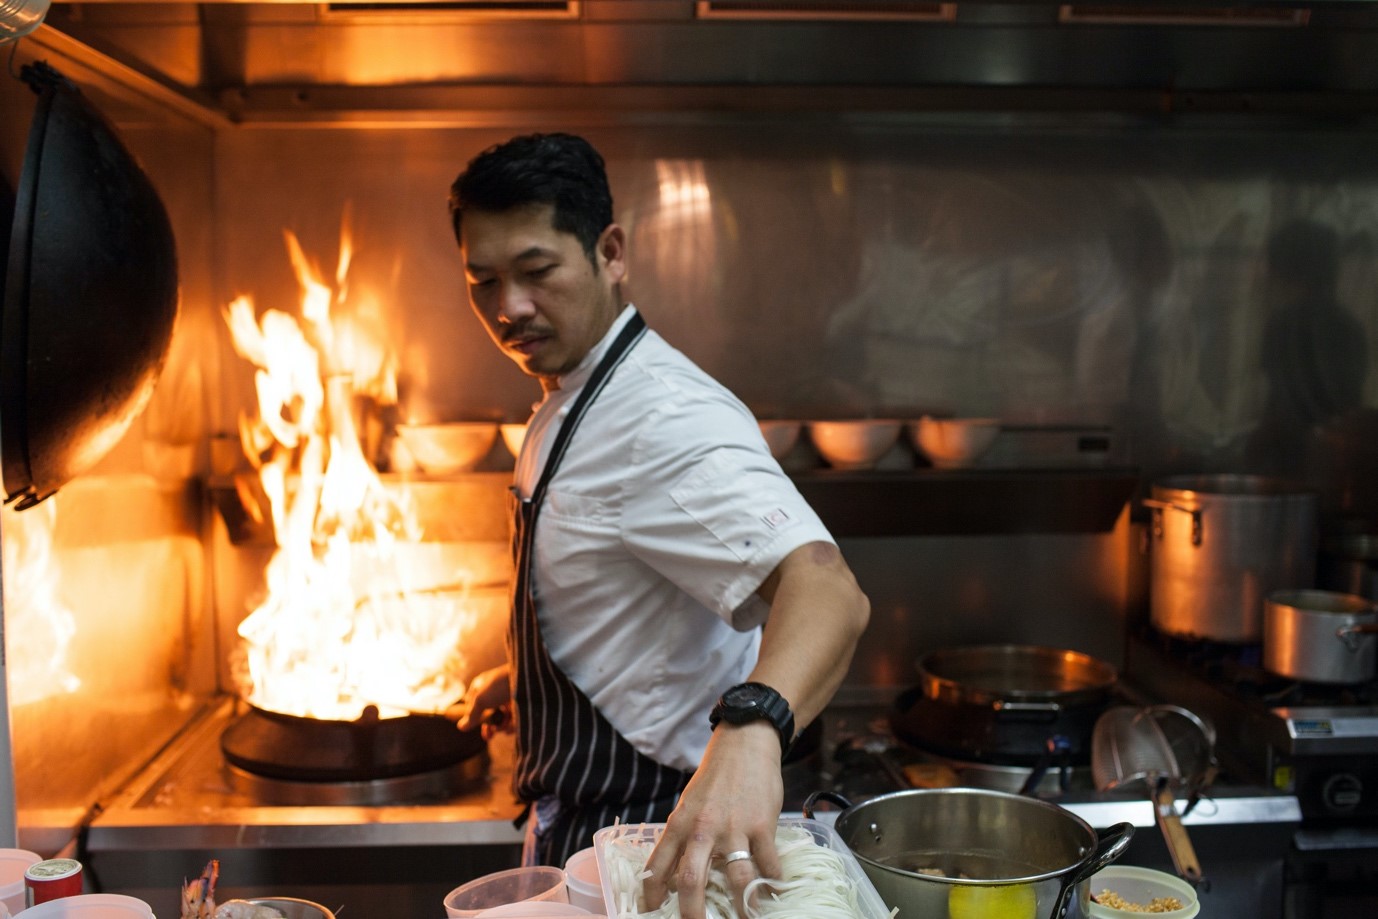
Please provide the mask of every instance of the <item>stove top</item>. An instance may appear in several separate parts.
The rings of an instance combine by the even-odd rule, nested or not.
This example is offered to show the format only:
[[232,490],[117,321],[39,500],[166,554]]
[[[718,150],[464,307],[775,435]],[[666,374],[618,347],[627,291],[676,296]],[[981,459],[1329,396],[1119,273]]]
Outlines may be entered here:
[[520,844],[523,835],[512,823],[521,811],[511,792],[511,744],[508,735],[499,734],[489,741],[487,751],[451,767],[458,775],[423,773],[408,777],[337,783],[300,783],[250,774],[227,763],[221,748],[221,735],[238,714],[235,699],[216,699],[145,768],[92,818],[87,845],[94,850],[169,848],[244,848],[499,844]]
[[1356,685],[1331,685],[1292,680],[1270,673],[1262,667],[1260,645],[1228,645],[1171,638],[1146,630],[1130,636],[1125,674],[1158,700],[1177,704],[1213,721],[1217,734],[1216,752],[1223,769],[1237,778],[1298,795],[1305,819],[1326,822],[1373,821],[1378,818],[1378,680]]

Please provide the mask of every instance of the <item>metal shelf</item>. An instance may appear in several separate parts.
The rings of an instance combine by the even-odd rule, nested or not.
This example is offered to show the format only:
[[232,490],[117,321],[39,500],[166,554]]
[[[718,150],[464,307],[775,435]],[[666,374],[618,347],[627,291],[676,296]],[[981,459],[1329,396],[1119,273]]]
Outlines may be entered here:
[[1109,533],[1139,482],[1138,470],[1127,468],[1090,469],[974,470],[920,470],[901,472],[847,472],[823,470],[794,474],[794,483],[836,537],[1027,534],[1032,533]]

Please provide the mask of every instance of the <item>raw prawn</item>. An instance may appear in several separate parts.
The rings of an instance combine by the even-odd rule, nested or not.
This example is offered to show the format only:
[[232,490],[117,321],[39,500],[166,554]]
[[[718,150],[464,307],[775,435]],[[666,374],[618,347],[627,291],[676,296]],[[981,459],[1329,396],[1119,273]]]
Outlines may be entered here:
[[184,883],[182,890],[180,919],[213,919],[216,909],[214,897],[216,883],[218,879],[219,867],[218,860],[212,859],[206,866],[198,879]]

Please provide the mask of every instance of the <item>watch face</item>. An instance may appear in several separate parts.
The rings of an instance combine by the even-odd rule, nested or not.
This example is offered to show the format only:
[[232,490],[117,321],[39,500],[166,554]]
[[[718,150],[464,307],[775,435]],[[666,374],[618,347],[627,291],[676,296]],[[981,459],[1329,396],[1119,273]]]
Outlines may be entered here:
[[759,687],[748,684],[733,686],[724,693],[723,699],[724,703],[733,708],[743,708],[759,706],[762,701],[764,694],[763,690]]

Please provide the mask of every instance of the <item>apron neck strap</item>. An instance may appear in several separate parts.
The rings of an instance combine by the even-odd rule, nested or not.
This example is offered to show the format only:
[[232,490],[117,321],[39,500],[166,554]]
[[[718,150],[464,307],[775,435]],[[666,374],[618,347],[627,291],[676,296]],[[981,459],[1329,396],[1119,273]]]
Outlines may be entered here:
[[532,494],[530,501],[533,506],[539,507],[550,482],[563,458],[569,442],[585,411],[602,390],[611,374],[631,350],[646,330],[646,323],[639,312],[634,311],[605,354],[594,369],[563,422],[557,434],[541,476]]

